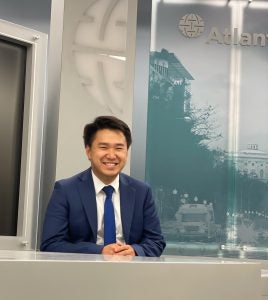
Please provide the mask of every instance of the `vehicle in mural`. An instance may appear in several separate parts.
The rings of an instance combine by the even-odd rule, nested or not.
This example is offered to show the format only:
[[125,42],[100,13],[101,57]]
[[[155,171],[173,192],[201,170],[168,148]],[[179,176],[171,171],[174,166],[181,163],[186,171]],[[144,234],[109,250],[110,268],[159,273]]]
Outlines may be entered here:
[[214,215],[213,205],[204,203],[202,204],[194,203],[196,204],[181,204],[175,216],[177,221],[177,230],[179,239],[185,241],[211,241],[215,240],[216,236],[216,226],[215,222]]

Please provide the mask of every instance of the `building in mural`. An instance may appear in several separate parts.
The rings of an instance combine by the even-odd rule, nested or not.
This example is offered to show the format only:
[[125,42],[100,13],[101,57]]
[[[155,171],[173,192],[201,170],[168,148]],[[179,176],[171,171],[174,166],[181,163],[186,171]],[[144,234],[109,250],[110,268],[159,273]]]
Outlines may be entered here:
[[238,170],[242,173],[251,177],[254,178],[258,179],[264,182],[268,182],[268,154],[260,150],[259,149],[258,144],[249,144],[247,148],[248,149],[243,150],[239,152],[234,155],[234,160],[237,170]]
[[166,101],[171,100],[172,94],[171,92],[173,88],[177,86],[182,88],[182,98],[180,102],[181,106],[178,107],[178,111],[186,113],[190,108],[191,91],[190,87],[190,80],[194,80],[192,76],[186,69],[176,56],[174,53],[169,53],[166,49],[162,49],[161,52],[153,51],[150,55],[150,82],[164,82],[168,85],[170,85],[167,91],[167,97]]

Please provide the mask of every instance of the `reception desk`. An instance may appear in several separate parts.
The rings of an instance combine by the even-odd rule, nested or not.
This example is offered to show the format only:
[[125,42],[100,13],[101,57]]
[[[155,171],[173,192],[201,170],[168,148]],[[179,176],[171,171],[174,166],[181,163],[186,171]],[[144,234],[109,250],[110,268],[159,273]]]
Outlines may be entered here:
[[114,300],[122,299],[131,300],[161,300],[165,299],[190,300],[261,300],[261,277],[260,264],[256,262],[246,262],[188,258],[176,257],[146,258],[136,257],[132,259],[97,255],[53,253],[0,251],[0,298],[4,300],[26,299],[51,300],[58,299],[71,300],[75,299],[80,300],[86,299],[99,300],[107,299]]
[[267,269],[263,269],[261,273],[261,292],[262,298],[260,299],[264,300],[268,300],[268,271]]

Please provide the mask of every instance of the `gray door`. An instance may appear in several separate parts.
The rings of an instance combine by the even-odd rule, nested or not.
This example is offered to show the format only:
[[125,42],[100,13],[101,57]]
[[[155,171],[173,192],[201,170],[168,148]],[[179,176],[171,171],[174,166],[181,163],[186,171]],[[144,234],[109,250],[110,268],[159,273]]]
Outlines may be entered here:
[[17,225],[20,175],[21,148],[22,140],[23,121],[24,99],[25,76],[26,56],[27,49],[23,46],[0,39],[0,235],[9,236],[15,236],[17,232]]

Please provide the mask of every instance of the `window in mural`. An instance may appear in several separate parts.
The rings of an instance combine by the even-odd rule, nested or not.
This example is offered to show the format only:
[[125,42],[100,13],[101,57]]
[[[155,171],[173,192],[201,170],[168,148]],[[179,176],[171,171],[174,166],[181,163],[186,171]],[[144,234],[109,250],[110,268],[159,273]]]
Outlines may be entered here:
[[266,29],[268,28],[267,14],[268,6],[265,2],[231,1],[204,1],[189,2],[185,1],[152,1],[152,24],[148,100],[146,164],[146,180],[152,185],[164,233],[168,243],[166,252],[170,254],[248,257],[267,258],[268,234],[268,107],[266,83],[268,79],[268,62]]

